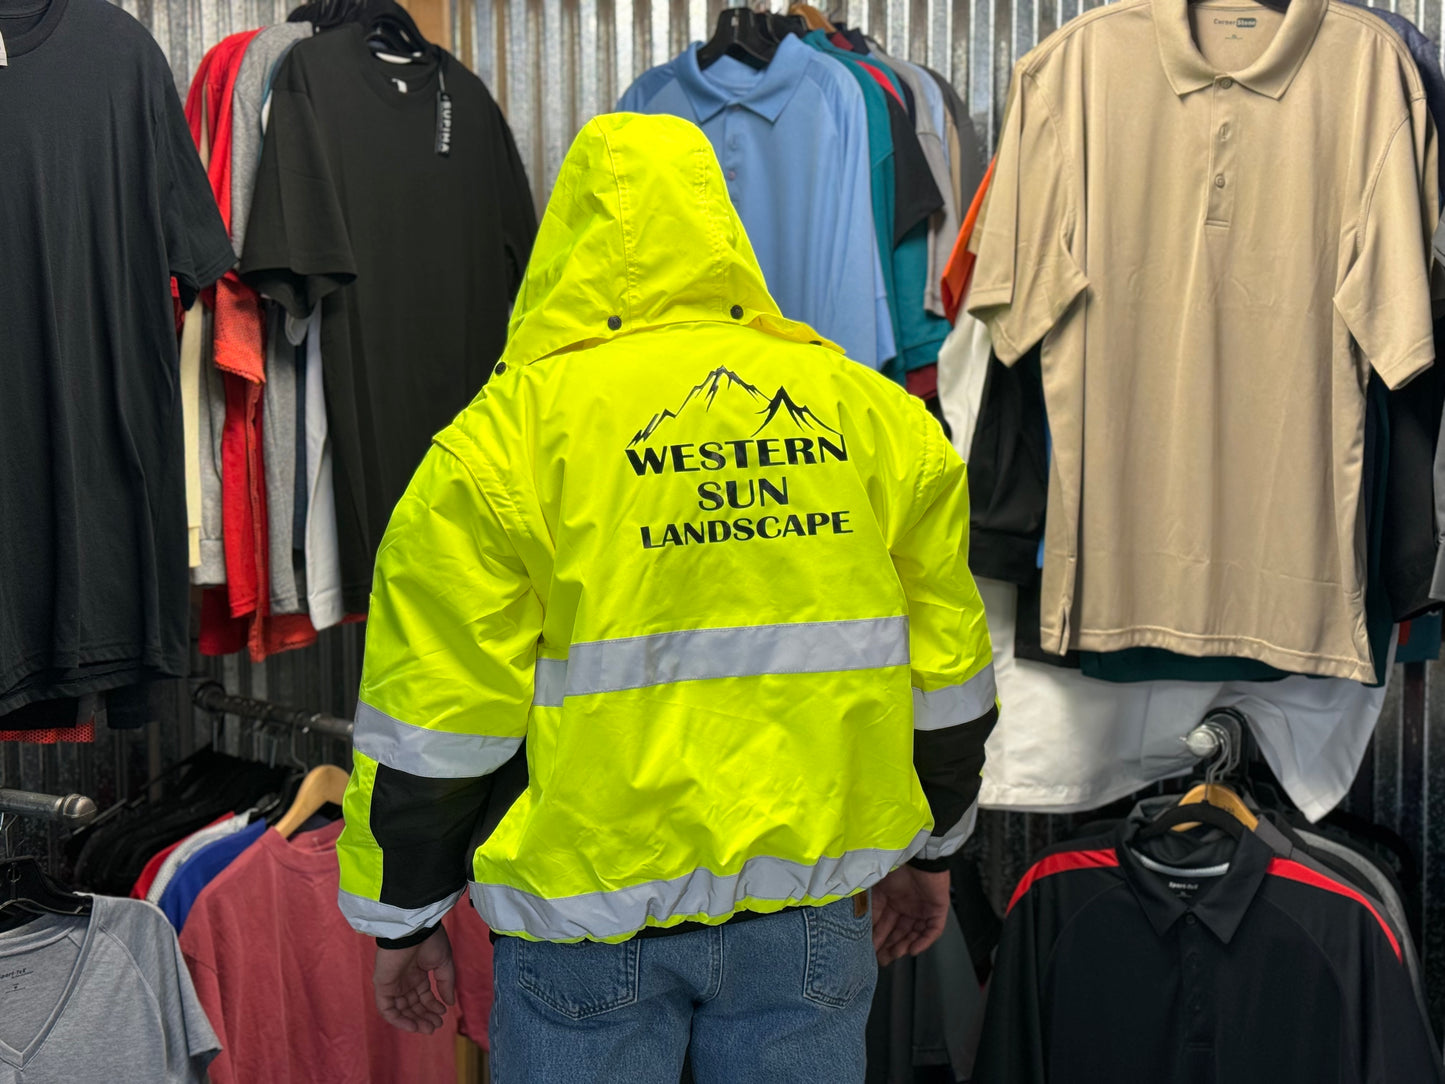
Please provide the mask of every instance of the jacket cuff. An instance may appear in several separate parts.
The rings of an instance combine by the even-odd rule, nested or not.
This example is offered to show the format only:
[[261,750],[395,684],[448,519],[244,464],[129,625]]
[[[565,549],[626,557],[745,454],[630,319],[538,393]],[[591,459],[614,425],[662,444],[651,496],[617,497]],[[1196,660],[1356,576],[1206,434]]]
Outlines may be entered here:
[[440,923],[422,928],[404,937],[392,939],[379,937],[375,939],[379,948],[392,950],[407,949],[420,944],[429,938],[440,927]]
[[951,856],[931,860],[919,857],[908,860],[908,866],[924,872],[935,873],[947,872],[951,865]]

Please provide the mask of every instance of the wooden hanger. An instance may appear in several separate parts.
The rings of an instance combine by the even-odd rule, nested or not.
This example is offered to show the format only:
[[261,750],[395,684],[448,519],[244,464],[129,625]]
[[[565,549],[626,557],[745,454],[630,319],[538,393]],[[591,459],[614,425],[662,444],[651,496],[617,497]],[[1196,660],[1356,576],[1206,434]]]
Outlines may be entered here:
[[[1258,826],[1258,818],[1245,804],[1239,795],[1226,785],[1217,783],[1201,783],[1192,788],[1180,799],[1179,806],[1204,803],[1223,810],[1239,821],[1252,832]],[[1183,831],[1195,826],[1186,822],[1176,826],[1175,830]]]
[[828,33],[836,32],[836,27],[818,8],[806,3],[793,3],[788,10],[788,15],[802,16],[810,29],[821,29]]
[[329,803],[341,806],[349,779],[348,773],[334,765],[323,765],[311,770],[305,777],[290,808],[276,825],[276,830],[287,840],[309,819]]

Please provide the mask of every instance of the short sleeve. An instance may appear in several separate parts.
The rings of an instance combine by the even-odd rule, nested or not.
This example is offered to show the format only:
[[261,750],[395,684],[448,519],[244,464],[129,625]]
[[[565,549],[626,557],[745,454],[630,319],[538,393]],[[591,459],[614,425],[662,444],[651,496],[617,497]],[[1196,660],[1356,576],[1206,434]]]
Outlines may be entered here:
[[1392,133],[1366,194],[1354,236],[1354,252],[1335,296],[1335,305],[1365,359],[1392,389],[1402,386],[1430,365],[1435,357],[1430,278],[1431,240],[1438,221],[1435,133],[1423,98],[1412,103],[1411,112]]
[[175,933],[154,905],[140,901],[126,901],[127,906],[137,909],[129,928],[135,932],[125,938],[127,948],[154,1000],[164,1048],[164,1076],[157,1070],[156,1081],[199,1083],[208,1080],[207,1069],[221,1048],[195,987]]
[[300,49],[290,52],[273,86],[269,119],[256,178],[240,275],[255,290],[277,301],[294,317],[303,319],[323,297],[355,280],[356,263],[321,130],[310,98],[294,79],[288,79]]
[[198,292],[220,278],[235,263],[235,255],[177,95],[169,79],[164,81],[156,141],[158,193],[168,266],[178,285],[183,306],[189,308]]
[[1010,365],[1052,328],[1089,283],[1071,251],[1080,222],[1071,189],[1077,175],[1064,150],[1055,118],[1030,74],[1020,69],[1015,73],[984,214],[980,218],[973,240],[977,257],[968,299],[968,310],[988,325],[999,359]]
[[893,244],[895,249],[917,225],[927,221],[934,212],[944,208],[944,198],[937,185],[913,124],[908,118],[905,108],[890,96],[887,101],[890,117],[890,130],[894,145],[895,195]]

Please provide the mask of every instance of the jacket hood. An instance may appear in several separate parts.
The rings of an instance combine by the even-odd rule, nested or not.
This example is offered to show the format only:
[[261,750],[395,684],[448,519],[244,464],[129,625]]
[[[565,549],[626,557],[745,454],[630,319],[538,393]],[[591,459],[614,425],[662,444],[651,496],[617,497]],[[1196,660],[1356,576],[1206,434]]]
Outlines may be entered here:
[[620,113],[598,116],[584,126],[566,156],[544,214],[514,308],[502,361],[521,365],[566,350],[595,345],[643,329],[680,322],[713,321],[747,325],[788,340],[819,343],[823,338],[805,324],[783,318],[769,291],[749,240],[729,197],[716,156],[701,129],[677,117]]

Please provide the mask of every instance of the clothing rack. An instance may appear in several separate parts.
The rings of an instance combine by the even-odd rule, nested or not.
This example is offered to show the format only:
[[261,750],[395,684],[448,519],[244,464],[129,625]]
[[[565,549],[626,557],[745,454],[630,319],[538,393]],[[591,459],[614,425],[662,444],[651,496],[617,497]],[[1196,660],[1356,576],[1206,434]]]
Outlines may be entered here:
[[98,812],[95,802],[90,798],[81,794],[56,795],[0,788],[0,815],[12,815],[43,820],[64,825],[71,828],[78,828],[92,821]]
[[267,724],[275,724],[330,738],[350,742],[355,727],[352,721],[327,714],[282,706],[263,700],[231,695],[218,682],[206,681],[193,689],[192,701],[196,707],[215,714],[228,714]]

